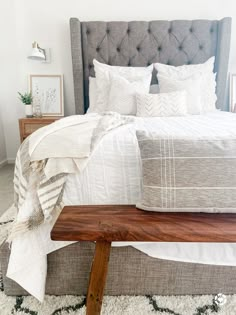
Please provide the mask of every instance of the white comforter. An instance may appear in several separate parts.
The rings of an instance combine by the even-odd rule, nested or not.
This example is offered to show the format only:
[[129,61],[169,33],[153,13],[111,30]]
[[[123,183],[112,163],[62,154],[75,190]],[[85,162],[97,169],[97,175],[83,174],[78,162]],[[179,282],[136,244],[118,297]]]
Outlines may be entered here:
[[[65,204],[135,204],[139,199],[141,186],[140,185],[141,172],[139,150],[135,134],[136,129],[147,129],[163,133],[172,131],[175,135],[186,136],[197,135],[219,137],[224,136],[236,138],[236,114],[216,112],[207,115],[169,118],[135,118],[134,124],[122,126],[112,131],[102,139],[89,159],[86,169],[79,175],[69,175],[66,184],[63,200]],[[30,293],[42,302],[44,296],[45,282],[47,270],[46,254],[69,244],[66,242],[52,242],[49,237],[53,222],[44,224],[36,230],[29,232],[13,242],[7,276],[16,281]],[[154,257],[179,261],[236,266],[236,244],[211,244],[179,243],[114,243],[113,246],[124,246],[131,245],[145,253]],[[32,201],[29,195],[24,207],[30,207]]]

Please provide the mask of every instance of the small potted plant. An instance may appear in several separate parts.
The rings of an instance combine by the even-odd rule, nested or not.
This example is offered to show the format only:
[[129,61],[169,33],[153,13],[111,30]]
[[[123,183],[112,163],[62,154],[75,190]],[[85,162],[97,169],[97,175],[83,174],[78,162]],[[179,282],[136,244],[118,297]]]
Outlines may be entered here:
[[33,100],[33,97],[31,92],[22,94],[19,92],[18,91],[19,97],[19,99],[23,102],[21,103],[25,104],[25,109],[26,117],[33,117],[33,108],[32,104]]

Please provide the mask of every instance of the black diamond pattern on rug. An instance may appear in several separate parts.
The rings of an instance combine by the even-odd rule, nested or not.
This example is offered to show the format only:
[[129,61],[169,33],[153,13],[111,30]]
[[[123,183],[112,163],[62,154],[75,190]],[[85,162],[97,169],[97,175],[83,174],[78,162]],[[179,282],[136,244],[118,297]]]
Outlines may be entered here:
[[[27,306],[27,297],[20,296],[15,297],[15,302],[13,308],[11,309],[11,313],[7,314],[0,314],[3,315],[39,315],[38,311],[34,310]],[[185,315],[182,313],[180,313],[171,308],[158,306],[158,298],[151,295],[147,295],[146,297],[147,305],[152,305],[152,311],[153,315],[157,314],[174,315]],[[59,308],[53,309],[53,305],[50,315],[59,315],[67,313],[71,315],[76,314],[78,310],[82,309],[86,304],[86,299],[87,298],[83,297],[82,301],[74,304],[68,305],[63,306]],[[220,307],[216,303],[214,299],[213,299],[211,304],[208,304],[201,306],[196,307],[195,311],[188,315],[215,315],[220,311]],[[4,292],[4,288],[3,283],[1,271],[0,272],[0,291]],[[108,315],[116,315],[114,312]],[[0,302],[1,305],[1,299]]]

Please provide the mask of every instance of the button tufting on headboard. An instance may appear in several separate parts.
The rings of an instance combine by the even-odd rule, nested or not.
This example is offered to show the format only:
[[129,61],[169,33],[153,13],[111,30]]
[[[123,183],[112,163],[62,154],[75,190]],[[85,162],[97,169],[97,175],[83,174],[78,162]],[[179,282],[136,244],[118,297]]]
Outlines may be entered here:
[[151,63],[158,62],[176,66],[187,64],[194,64],[204,62],[212,56],[216,56],[215,70],[217,73],[217,85],[218,107],[223,109],[227,107],[226,98],[226,84],[230,42],[231,24],[231,18],[225,18],[219,21],[215,20],[197,20],[153,21],[147,22],[143,21],[121,22],[80,22],[75,17],[70,20],[71,26],[71,38],[74,82],[76,113],[83,113],[83,106],[87,109],[89,100],[88,97],[88,78],[95,75],[94,71],[93,60],[95,57],[98,61],[112,65],[127,66],[146,66]]

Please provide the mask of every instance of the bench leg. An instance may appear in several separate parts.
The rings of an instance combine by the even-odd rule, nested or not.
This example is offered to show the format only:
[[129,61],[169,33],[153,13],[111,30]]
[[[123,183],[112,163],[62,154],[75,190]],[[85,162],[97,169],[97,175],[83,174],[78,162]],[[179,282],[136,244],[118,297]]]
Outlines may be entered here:
[[87,295],[87,302],[86,304],[87,308],[86,315],[99,315],[101,311],[103,296],[106,282],[106,278],[108,269],[109,255],[110,257],[111,242],[103,241],[97,241],[96,244],[94,258],[91,270],[88,290]]

